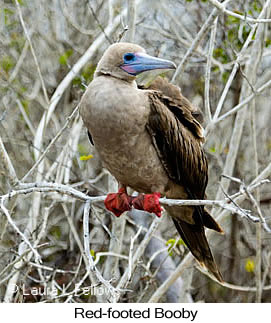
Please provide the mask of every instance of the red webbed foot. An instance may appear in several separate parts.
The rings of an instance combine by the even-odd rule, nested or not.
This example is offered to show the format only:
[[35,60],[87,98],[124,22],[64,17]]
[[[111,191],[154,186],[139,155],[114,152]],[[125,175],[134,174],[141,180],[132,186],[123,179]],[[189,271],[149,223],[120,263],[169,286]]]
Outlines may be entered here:
[[137,209],[147,211],[147,212],[156,214],[156,216],[160,217],[161,215],[162,209],[159,202],[159,197],[160,199],[161,195],[159,192],[155,192],[152,194],[139,194],[137,197],[133,198],[132,204],[135,209]]
[[125,188],[123,187],[119,189],[118,193],[112,193],[108,194],[104,202],[106,208],[113,213],[114,213],[115,216],[119,217],[123,212],[131,210],[132,204],[132,197],[128,196]]

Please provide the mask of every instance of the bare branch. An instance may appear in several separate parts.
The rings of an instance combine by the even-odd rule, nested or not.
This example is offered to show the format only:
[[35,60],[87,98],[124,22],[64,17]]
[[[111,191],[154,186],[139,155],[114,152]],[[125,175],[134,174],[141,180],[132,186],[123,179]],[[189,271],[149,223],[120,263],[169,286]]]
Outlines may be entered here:
[[126,40],[133,43],[134,42],[135,34],[136,18],[137,14],[136,9],[136,0],[127,0],[127,5],[128,9],[127,12],[128,30],[126,34]]
[[63,126],[58,132],[54,138],[52,139],[50,143],[46,148],[42,154],[41,153],[39,157],[37,160],[28,172],[24,176],[21,180],[23,182],[27,179],[40,164],[44,158],[51,148],[56,142],[69,125],[70,123],[77,114],[79,109],[79,106],[76,106],[76,107],[68,118]]
[[213,10],[207,19],[204,24],[201,28],[197,35],[194,39],[189,49],[186,53],[184,57],[182,58],[181,62],[178,66],[171,80],[171,82],[175,82],[178,76],[183,74],[184,69],[185,65],[186,62],[189,57],[198,46],[200,42],[205,35],[206,31],[217,17],[217,9],[213,9]]
[[112,302],[116,302],[115,301],[121,291],[119,288],[115,288],[111,285],[109,281],[105,280],[97,268],[94,262],[92,255],[91,256],[89,245],[90,245],[89,238],[89,223],[90,205],[90,201],[87,201],[85,205],[84,212],[83,224],[84,232],[84,244],[85,254],[88,260],[88,271],[90,271],[94,273],[97,279],[95,283],[99,282],[103,285],[110,294],[111,295],[107,295],[112,298]]
[[[160,218],[156,217],[152,223],[149,229],[144,238],[138,247],[134,256],[133,257],[132,262],[130,268],[128,267],[122,276],[120,281],[117,286],[117,290],[118,289],[126,288],[128,283],[129,283],[129,274],[134,271],[140,258],[143,254],[152,236],[157,229],[159,224],[161,220]],[[118,297],[117,297],[116,301],[120,298]]]
[[242,101],[237,105],[227,112],[215,120],[212,121],[212,124],[215,124],[223,120],[229,116],[232,115],[243,108],[247,106],[247,104],[266,89],[271,86],[271,79],[264,84],[262,86],[255,90],[255,92],[248,96]]
[[26,37],[30,47],[31,52],[33,56],[34,60],[38,73],[42,86],[44,96],[47,104],[49,104],[49,100],[45,84],[44,80],[42,76],[38,60],[33,47],[32,42],[30,38],[29,34],[24,21],[23,18],[19,2],[17,1],[19,0],[15,0],[16,5],[18,10],[19,18],[21,23]]
[[7,152],[4,145],[1,136],[0,138],[0,159],[4,168],[5,174],[8,178],[12,186],[16,186],[19,182],[15,170]]
[[207,115],[208,121],[209,122],[211,122],[212,118],[210,106],[209,94],[210,90],[210,81],[211,63],[211,59],[213,55],[214,46],[215,42],[216,33],[217,25],[218,18],[216,18],[213,23],[211,29],[211,34],[209,44],[209,50],[208,54],[206,67],[205,72],[205,110]]
[[235,12],[228,10],[224,4],[225,3],[220,3],[219,1],[215,0],[209,0],[213,5],[223,13],[233,17],[237,18],[246,22],[253,23],[270,23],[271,21],[271,19],[260,19],[262,18],[255,19],[250,17],[246,15],[241,15]]

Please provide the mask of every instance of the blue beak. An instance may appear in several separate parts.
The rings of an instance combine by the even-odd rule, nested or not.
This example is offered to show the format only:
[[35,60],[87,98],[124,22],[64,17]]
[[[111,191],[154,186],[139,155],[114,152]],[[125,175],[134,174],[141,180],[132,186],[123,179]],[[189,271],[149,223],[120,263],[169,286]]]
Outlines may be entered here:
[[124,63],[120,66],[121,69],[127,72],[127,73],[135,76],[143,72],[158,69],[176,69],[176,65],[173,62],[155,57],[150,56],[144,53],[138,52],[136,53],[128,53],[123,56]]

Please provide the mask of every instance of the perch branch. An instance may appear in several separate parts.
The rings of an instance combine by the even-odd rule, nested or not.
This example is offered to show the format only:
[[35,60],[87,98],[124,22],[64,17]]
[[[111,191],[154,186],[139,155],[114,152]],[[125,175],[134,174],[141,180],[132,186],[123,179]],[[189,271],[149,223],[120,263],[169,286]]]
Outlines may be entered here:
[[[3,202],[15,196],[37,192],[50,193],[57,192],[85,202],[89,201],[92,203],[99,203],[105,200],[106,196],[89,196],[67,185],[55,183],[42,182],[44,183],[30,183],[22,184],[21,183],[17,190],[13,190],[8,193],[4,195],[0,196]],[[251,216],[247,211],[236,206],[231,204],[231,199],[239,196],[240,195],[245,195],[245,192],[242,188],[239,192],[228,198],[221,200],[179,200],[163,198],[159,200],[162,205],[166,205],[170,206],[174,205],[179,206],[183,205],[184,206],[196,206],[200,205],[213,206],[217,206],[229,211],[233,213],[236,213],[243,217],[245,213],[249,218],[255,222],[260,222],[259,218]],[[256,182],[247,187],[247,191],[251,192],[259,186],[269,182],[269,180],[262,180],[260,183]]]

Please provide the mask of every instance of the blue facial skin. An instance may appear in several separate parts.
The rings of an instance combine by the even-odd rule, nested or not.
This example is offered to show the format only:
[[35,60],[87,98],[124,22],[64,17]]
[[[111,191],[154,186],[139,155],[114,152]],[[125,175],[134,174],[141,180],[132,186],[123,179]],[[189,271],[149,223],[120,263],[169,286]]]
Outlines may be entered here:
[[128,73],[128,74],[136,76],[137,75],[143,72],[151,70],[160,69],[174,69],[177,67],[176,66],[173,62],[166,60],[150,56],[144,53],[138,52],[134,53],[127,53],[123,55],[123,61],[124,63],[119,67],[122,69]]

